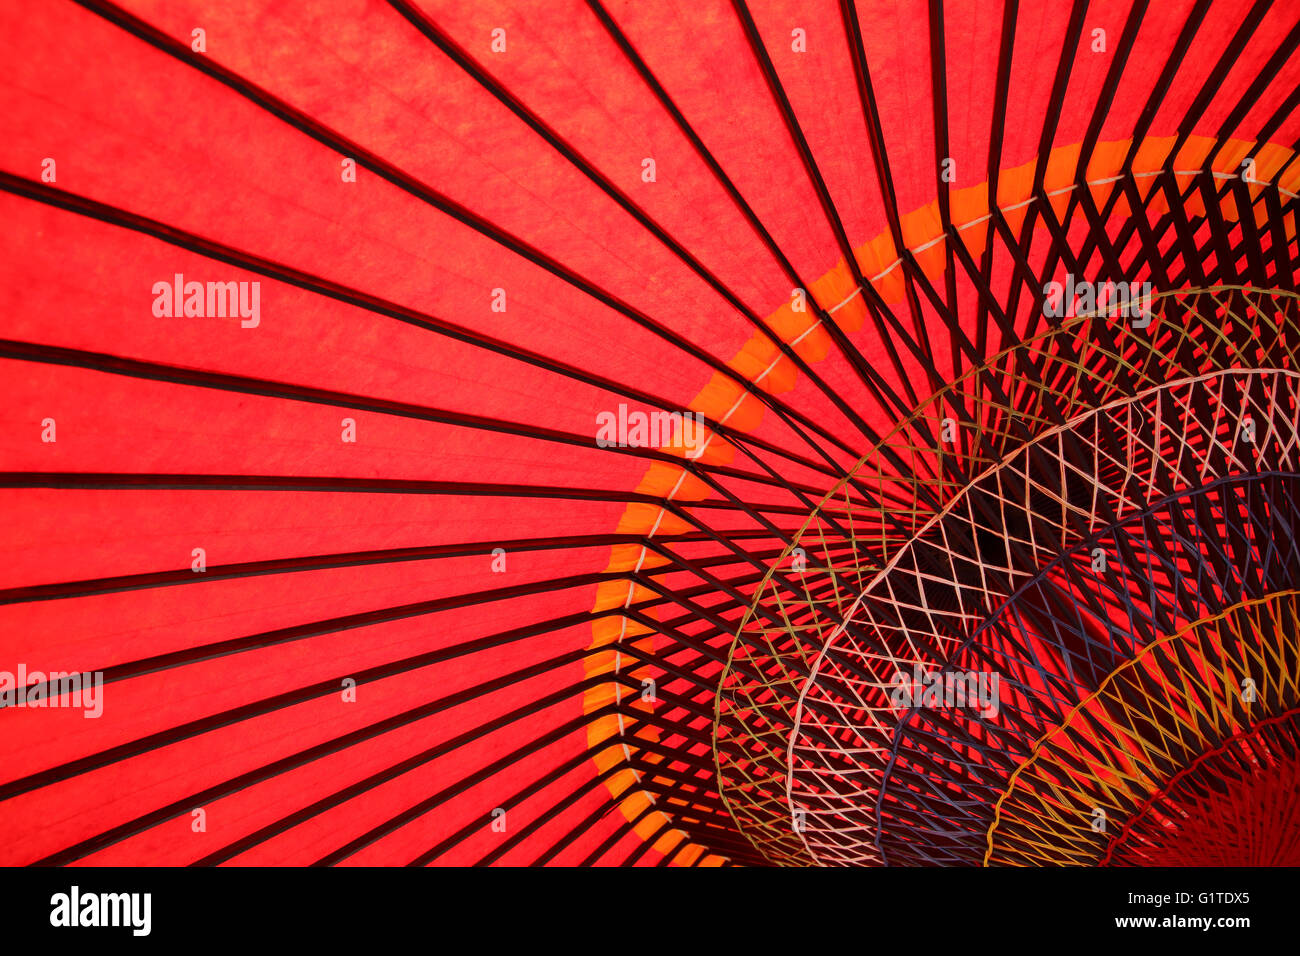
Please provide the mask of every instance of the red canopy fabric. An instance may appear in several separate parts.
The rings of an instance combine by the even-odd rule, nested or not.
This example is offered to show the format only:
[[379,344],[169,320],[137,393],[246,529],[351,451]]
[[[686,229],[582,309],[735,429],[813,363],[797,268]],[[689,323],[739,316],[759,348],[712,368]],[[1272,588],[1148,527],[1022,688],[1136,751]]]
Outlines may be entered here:
[[[1294,290],[1300,9],[1289,3],[1107,2],[632,2],[97,2],[0,7],[0,316],[0,671],[103,673],[101,717],[74,707],[5,707],[0,714],[0,861],[9,864],[707,864],[771,862],[718,791],[716,692],[738,627],[820,500],[925,399],[1004,349],[1050,330],[1036,279],[1064,277],[1070,248],[1090,278],[1111,267],[1183,287],[1235,281]],[[600,447],[598,423],[621,414],[701,413],[704,438],[692,447],[680,431],[650,447]],[[259,284],[256,315],[182,315],[187,283],[236,283]],[[1216,243],[1229,234],[1250,250],[1227,258]],[[1108,242],[1125,229],[1142,254]]]

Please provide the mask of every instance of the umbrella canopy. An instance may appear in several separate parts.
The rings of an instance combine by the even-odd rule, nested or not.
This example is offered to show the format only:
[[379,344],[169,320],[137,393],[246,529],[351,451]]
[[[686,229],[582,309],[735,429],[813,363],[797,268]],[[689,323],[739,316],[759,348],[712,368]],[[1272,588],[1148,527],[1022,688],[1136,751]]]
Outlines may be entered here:
[[1300,706],[1296,245],[1300,8],[1290,3],[769,0],[689,3],[348,0],[314,3],[80,2],[0,7],[0,272],[0,501],[0,861],[11,864],[1045,864],[1299,861],[1291,810]]

